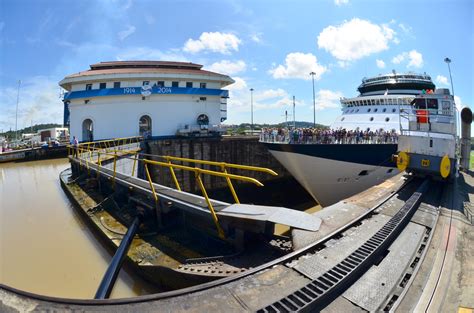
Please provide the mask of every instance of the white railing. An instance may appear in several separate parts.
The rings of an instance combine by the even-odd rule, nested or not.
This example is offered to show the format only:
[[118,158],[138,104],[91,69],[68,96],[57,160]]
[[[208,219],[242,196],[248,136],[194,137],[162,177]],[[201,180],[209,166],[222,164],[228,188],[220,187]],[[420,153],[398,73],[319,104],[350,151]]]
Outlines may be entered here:
[[260,142],[273,143],[302,144],[396,144],[398,141],[398,134],[395,132],[375,131],[377,132],[365,131],[364,132],[337,130],[326,130],[322,131],[302,128],[302,129],[291,130],[285,129],[270,129],[262,130],[260,137]]

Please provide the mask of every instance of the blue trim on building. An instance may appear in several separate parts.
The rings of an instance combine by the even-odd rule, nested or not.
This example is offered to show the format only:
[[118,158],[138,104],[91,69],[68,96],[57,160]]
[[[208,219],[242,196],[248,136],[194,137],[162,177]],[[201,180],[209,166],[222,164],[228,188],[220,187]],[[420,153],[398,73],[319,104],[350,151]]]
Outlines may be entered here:
[[310,156],[346,162],[377,166],[396,167],[396,164],[392,160],[392,155],[397,153],[397,144],[290,144],[268,143],[263,143],[269,150],[295,153]]
[[[142,87],[126,87],[124,88],[115,88],[97,89],[85,90],[69,92],[64,95],[64,100],[67,100],[83,98],[88,98],[106,96],[129,95],[138,95],[142,96]],[[192,95],[213,96],[228,97],[228,90],[217,89],[197,88],[168,87],[162,87],[154,86],[147,92],[151,92],[151,94],[169,94]]]

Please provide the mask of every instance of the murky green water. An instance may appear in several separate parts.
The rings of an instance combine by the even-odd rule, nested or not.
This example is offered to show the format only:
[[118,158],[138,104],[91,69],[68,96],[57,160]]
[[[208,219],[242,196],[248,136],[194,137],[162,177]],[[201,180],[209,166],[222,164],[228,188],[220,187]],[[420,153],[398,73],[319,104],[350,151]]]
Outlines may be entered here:
[[[24,290],[45,295],[74,298],[92,298],[111,258],[110,254],[73,209],[72,205],[62,190],[59,181],[59,173],[70,165],[66,159],[0,164],[0,283]],[[122,270],[112,294],[112,298],[129,297],[154,292],[153,288],[138,278],[134,278]]]

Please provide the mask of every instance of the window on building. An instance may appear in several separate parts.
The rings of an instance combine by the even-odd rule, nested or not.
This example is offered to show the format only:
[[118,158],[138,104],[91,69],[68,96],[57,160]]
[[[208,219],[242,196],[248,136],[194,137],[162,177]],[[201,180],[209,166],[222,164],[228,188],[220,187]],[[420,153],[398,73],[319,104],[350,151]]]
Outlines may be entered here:
[[86,84],[86,90],[91,90],[92,88],[92,84]]
[[193,83],[191,82],[186,82],[186,88],[193,88]]
[[119,82],[114,82],[114,88],[120,88],[121,87],[121,83]]
[[105,83],[100,83],[99,88],[100,89],[105,89],[106,87],[106,83],[104,82]]
[[158,81],[157,84],[158,87],[164,87],[165,86],[164,81]]
[[82,141],[86,141],[89,142],[93,141],[93,123],[91,119],[85,119],[82,124]]
[[148,137],[152,135],[151,130],[152,132],[152,122],[151,117],[147,115],[144,115],[140,117],[139,122],[139,135]]
[[206,88],[207,86],[207,84],[205,83],[200,83],[200,88]]
[[145,86],[149,85],[150,82],[148,81],[143,81],[143,86]]
[[179,82],[177,81],[173,81],[172,83],[172,87],[179,87]]

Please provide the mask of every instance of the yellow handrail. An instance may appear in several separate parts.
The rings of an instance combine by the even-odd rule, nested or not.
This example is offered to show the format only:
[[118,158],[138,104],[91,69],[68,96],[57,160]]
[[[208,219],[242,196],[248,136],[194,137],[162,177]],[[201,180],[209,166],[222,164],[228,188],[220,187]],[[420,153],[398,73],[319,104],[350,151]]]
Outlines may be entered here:
[[[158,203],[159,198],[150,175],[149,164],[169,168],[173,180],[177,190],[182,191],[174,170],[177,169],[193,172],[202,194],[204,197],[218,232],[219,237],[224,239],[225,235],[211,201],[208,195],[202,179],[202,174],[225,178],[234,199],[236,203],[240,203],[239,199],[233,186],[232,180],[237,180],[252,183],[258,186],[264,186],[261,182],[256,179],[251,177],[228,173],[227,169],[230,168],[262,172],[276,176],[278,174],[271,169],[258,167],[220,162],[200,160],[169,156],[156,156],[164,159],[166,162],[157,161],[145,159],[139,159],[139,154],[137,150],[124,150],[120,149],[120,143],[131,144],[134,139],[141,139],[138,137],[128,137],[114,140],[108,140],[89,143],[85,143],[75,146],[68,146],[73,152],[79,160],[79,165],[82,166],[83,160],[89,172],[89,162],[98,164],[97,177],[99,177],[103,159],[101,155],[108,159],[106,156],[112,156],[114,160],[113,163],[113,178],[112,183],[114,190],[117,170],[117,158],[121,157],[133,160],[132,177],[135,173],[136,163],[141,161],[143,162],[147,180],[148,180],[155,202]],[[204,169],[194,166],[195,167],[172,163],[172,161],[184,162],[218,167],[220,171]],[[94,162],[92,157],[93,153],[97,153],[97,162]],[[133,154],[133,157],[123,156]],[[108,151],[111,147],[114,151]],[[108,144],[113,142],[113,146]]]

